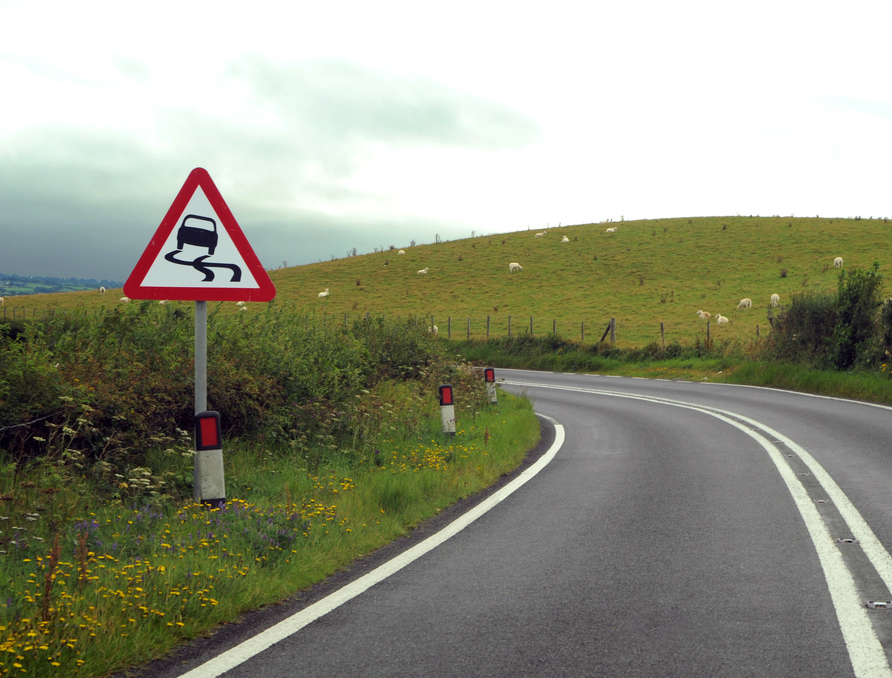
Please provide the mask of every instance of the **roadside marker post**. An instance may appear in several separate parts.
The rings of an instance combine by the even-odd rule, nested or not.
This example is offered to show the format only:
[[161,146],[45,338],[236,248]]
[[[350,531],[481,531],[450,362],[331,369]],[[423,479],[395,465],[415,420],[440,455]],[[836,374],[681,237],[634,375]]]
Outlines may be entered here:
[[494,370],[493,368],[485,368],[484,373],[486,385],[487,393],[491,404],[498,404]]
[[443,430],[443,434],[456,435],[456,426],[453,395],[453,387],[449,384],[442,384],[439,388],[440,411]]
[[197,413],[195,417],[195,442],[194,483],[193,496],[196,503],[210,504],[215,506],[225,503],[225,482],[223,464],[221,425],[219,413],[214,411],[203,411]]

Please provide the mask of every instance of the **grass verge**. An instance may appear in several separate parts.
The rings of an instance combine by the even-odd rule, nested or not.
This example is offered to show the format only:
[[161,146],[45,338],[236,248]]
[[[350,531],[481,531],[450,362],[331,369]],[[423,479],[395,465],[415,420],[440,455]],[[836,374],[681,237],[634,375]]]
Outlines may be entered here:
[[312,584],[401,535],[454,502],[483,489],[520,464],[539,437],[539,427],[528,401],[501,393],[499,404],[486,411],[459,413],[457,435],[443,436],[434,418],[424,436],[383,435],[372,461],[333,463],[313,469],[295,463],[293,453],[242,443],[228,446],[225,457],[229,499],[224,507],[210,508],[199,505],[161,506],[90,506],[84,499],[84,487],[46,493],[42,478],[4,477],[0,521],[5,536],[0,604],[0,675],[63,676],[99,676],[162,656],[179,644],[247,611],[280,600]]

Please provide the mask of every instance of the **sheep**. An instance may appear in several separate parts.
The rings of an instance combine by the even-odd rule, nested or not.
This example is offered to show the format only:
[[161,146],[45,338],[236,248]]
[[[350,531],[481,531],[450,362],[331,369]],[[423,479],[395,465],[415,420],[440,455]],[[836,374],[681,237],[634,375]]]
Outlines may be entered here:
[[246,306],[246,302],[244,301],[238,301],[236,304],[237,307],[242,307]]
[[738,310],[743,309],[747,309],[752,307],[752,302],[750,298],[743,298],[740,302],[737,307]]
[[429,332],[434,335],[438,335],[438,327],[435,325],[431,325],[433,326],[429,327]]
[[128,303],[130,300],[130,298],[126,296],[122,296],[119,301],[123,303]]
[[523,268],[519,263],[515,262],[511,262],[510,264],[509,262],[509,272],[520,271],[524,270],[523,269]]
[[568,237],[566,236],[564,236],[561,241],[561,243],[569,243],[570,241]]
[[168,304],[168,300],[160,300],[159,303],[159,305],[164,305]]
[[779,295],[775,293],[771,295],[770,300],[770,306],[773,307],[777,307],[779,304],[780,299]]
[[0,305],[3,305],[4,303],[4,298],[2,297],[0,297]]
[[716,317],[716,320],[718,324],[726,324],[730,322],[729,318],[723,316],[719,313]]
[[700,318],[701,319],[710,319],[712,315],[708,312],[701,310],[697,310],[697,314]]
[[605,230],[605,233],[614,233],[617,231],[617,227],[612,227]]
[[429,269],[429,267],[425,267],[425,268],[418,271],[417,270],[417,274],[421,275],[425,275],[428,273]]
[[98,291],[99,291],[100,294],[104,294],[106,292],[106,288],[104,286],[100,286]]
[[325,290],[317,295],[320,298],[325,298],[329,296],[330,296],[329,288],[325,288]]
[[404,255],[405,253],[405,251],[401,249],[398,251],[398,255]]
[[833,264],[834,268],[842,268],[843,264],[843,258],[841,257],[836,257],[834,260]]
[[247,307],[245,306],[243,306],[238,308],[238,311],[247,311]]
[[545,232],[539,232],[534,235],[534,237],[538,238],[543,237],[546,235]]

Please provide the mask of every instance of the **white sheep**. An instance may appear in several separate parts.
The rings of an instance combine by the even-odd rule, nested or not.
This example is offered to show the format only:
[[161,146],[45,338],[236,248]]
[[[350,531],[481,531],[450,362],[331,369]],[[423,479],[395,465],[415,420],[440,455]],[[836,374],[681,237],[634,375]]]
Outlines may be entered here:
[[98,291],[99,291],[100,294],[104,294],[106,292],[106,288],[103,286],[101,286]]
[[421,275],[425,275],[428,273],[429,269],[429,267],[424,267],[426,268],[417,271],[417,274]]
[[168,304],[168,300],[160,300],[159,303],[159,305],[164,305]]
[[325,298],[329,296],[330,296],[329,288],[325,288],[325,290],[317,295],[320,298]]
[[771,295],[770,299],[770,303],[771,307],[777,307],[779,304],[780,299],[779,295],[775,293]]
[[719,313],[716,317],[716,320],[718,324],[726,324],[730,322],[729,318],[723,316]]
[[605,233],[614,233],[617,231],[617,227],[612,227],[605,230]]
[[236,304],[237,307],[242,307],[246,306],[246,302],[242,300],[243,301],[238,301]]
[[568,237],[566,236],[564,236],[561,241],[561,243],[569,243],[570,241]]
[[0,297],[0,305],[3,305],[4,301],[4,298],[2,297]]
[[523,269],[523,268],[519,263],[515,262],[511,262],[510,264],[509,262],[509,272],[520,271],[524,270]]
[[119,301],[123,303],[126,303],[130,301],[130,298],[126,296],[122,296]]
[[842,268],[843,264],[843,258],[841,257],[836,257],[834,260],[833,264],[834,268]]
[[247,311],[247,307],[245,306],[243,306],[238,308],[238,311]]
[[711,317],[711,313],[701,310],[697,310],[697,314],[700,318],[701,319],[710,319]]
[[534,237],[538,238],[543,237],[546,235],[545,232],[539,232],[534,235]]
[[397,254],[400,255],[404,255],[405,253],[405,251],[401,249],[400,249]]
[[436,325],[432,325],[429,329],[429,332],[434,335],[437,335],[438,333],[438,328]]
[[738,310],[743,309],[752,308],[752,302],[750,298],[743,298],[740,302],[737,307]]

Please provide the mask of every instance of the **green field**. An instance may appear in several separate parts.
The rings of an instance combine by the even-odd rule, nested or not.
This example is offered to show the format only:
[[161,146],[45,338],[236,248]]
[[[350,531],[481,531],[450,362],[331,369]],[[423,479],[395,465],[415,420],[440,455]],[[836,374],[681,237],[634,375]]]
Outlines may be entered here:
[[[890,227],[886,220],[738,216],[649,220],[579,225],[547,229],[538,239],[531,230],[408,247],[402,256],[394,250],[271,271],[270,275],[277,289],[276,304],[287,304],[295,310],[340,321],[367,314],[433,316],[442,336],[447,334],[451,317],[452,337],[467,337],[469,318],[471,338],[485,338],[488,317],[491,337],[508,333],[509,317],[513,334],[529,330],[531,316],[535,335],[556,329],[559,335],[580,340],[584,326],[586,343],[598,341],[610,318],[616,318],[618,346],[633,347],[660,340],[660,323],[664,325],[666,342],[688,344],[705,335],[707,324],[695,315],[701,309],[731,318],[729,325],[709,324],[713,338],[747,341],[768,330],[767,311],[770,294],[779,293],[783,305],[793,294],[809,289],[836,289],[838,272],[832,265],[834,257],[843,256],[846,268],[866,268],[879,260],[881,275],[889,270],[884,256]],[[7,316],[79,309],[90,312],[120,304],[121,290],[110,290],[102,296],[96,291],[8,298],[3,310]],[[752,298],[753,308],[745,311],[735,308],[743,297]],[[524,271],[509,273],[508,263],[519,262]],[[316,295],[327,287],[332,294],[323,300]],[[617,233],[604,233],[615,225]],[[416,273],[427,266],[427,275]]]

